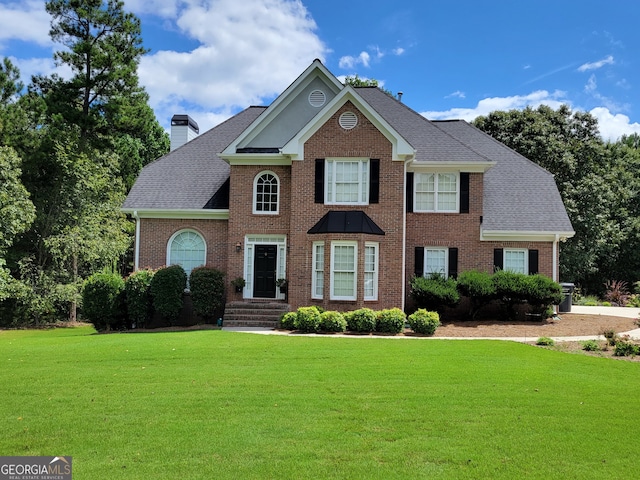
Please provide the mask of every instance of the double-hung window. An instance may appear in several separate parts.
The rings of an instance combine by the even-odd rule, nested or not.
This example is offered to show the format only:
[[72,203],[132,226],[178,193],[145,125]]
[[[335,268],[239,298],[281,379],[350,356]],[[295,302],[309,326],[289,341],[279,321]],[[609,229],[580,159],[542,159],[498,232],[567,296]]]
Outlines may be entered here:
[[364,268],[364,300],[378,300],[378,243],[370,242],[365,243]]
[[523,249],[504,249],[504,262],[503,266],[504,270],[516,273],[526,274],[529,270],[528,265],[528,254],[527,250]]
[[448,257],[448,250],[445,248],[424,248],[424,274],[428,277],[434,274],[437,274],[443,277],[447,278],[448,267],[447,263]]
[[369,159],[351,159],[327,159],[325,169],[325,204],[367,204],[369,200]]
[[414,178],[414,211],[419,212],[457,212],[459,209],[458,199],[459,181],[459,176],[455,173],[415,173]]
[[324,289],[324,242],[313,242],[313,256],[312,260],[313,266],[312,289],[312,298],[319,299],[323,299]]
[[355,300],[357,297],[357,242],[332,242],[331,247],[331,300]]

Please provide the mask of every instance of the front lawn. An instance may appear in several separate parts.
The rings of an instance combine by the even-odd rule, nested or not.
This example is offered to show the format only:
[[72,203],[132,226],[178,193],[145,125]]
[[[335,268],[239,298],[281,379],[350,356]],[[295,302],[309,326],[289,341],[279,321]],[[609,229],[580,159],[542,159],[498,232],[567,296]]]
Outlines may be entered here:
[[581,478],[625,478],[638,468],[640,364],[572,355],[509,342],[363,338],[315,338],[253,335],[212,330],[188,332],[96,335],[87,327],[46,331],[0,331],[0,455],[72,455],[75,479],[366,478]]

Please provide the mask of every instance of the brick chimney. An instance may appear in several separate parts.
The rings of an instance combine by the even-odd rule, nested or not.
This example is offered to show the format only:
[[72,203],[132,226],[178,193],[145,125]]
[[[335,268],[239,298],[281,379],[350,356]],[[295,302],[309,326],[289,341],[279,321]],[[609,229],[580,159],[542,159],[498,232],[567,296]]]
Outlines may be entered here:
[[173,151],[198,136],[199,132],[198,124],[188,115],[184,114],[175,114],[171,120],[171,135],[170,133],[171,143],[170,150]]

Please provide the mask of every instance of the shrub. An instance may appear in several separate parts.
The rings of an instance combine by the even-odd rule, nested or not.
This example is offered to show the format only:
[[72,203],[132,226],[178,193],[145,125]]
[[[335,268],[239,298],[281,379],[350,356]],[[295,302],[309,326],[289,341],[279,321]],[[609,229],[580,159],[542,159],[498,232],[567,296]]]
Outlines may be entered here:
[[605,337],[609,346],[614,346],[618,340],[618,336],[615,331],[611,330],[605,330],[602,335]]
[[619,306],[626,306],[628,302],[630,295],[627,282],[619,280],[610,280],[604,283],[606,290],[604,297],[607,301],[614,305]]
[[615,343],[614,356],[634,356],[640,354],[640,346],[634,344],[629,341],[624,340],[620,340]]
[[376,323],[377,317],[375,312],[367,307],[351,312],[348,322],[349,331],[350,330],[363,333],[372,332],[376,330]]
[[137,328],[144,328],[145,324],[151,317],[153,309],[152,299],[150,291],[150,285],[154,272],[149,269],[144,269],[132,273],[125,281],[125,300],[129,321],[133,323]]
[[222,313],[224,305],[224,292],[225,288],[224,281],[224,273],[214,268],[204,266],[193,269],[190,275],[189,280],[190,291],[195,313],[207,320],[212,320]]
[[376,330],[379,332],[390,333],[399,333],[403,331],[406,319],[405,313],[401,310],[397,308],[387,309],[379,311],[377,314]]
[[474,319],[481,308],[490,303],[496,296],[496,288],[492,278],[492,275],[486,272],[472,270],[461,273],[457,280],[457,288],[461,295],[469,298],[471,304],[469,312],[469,316]]
[[500,270],[493,274],[493,279],[496,290],[496,296],[501,301],[505,314],[506,318],[515,318],[516,314],[515,306],[523,303],[527,300],[528,294],[528,288],[527,275],[516,273],[509,271]]
[[150,289],[153,300],[153,305],[156,311],[171,324],[177,320],[183,306],[183,294],[187,284],[187,275],[182,267],[178,265],[172,265],[172,266],[161,268],[154,275],[151,281]]
[[433,335],[440,324],[439,315],[437,312],[428,311],[425,309],[420,309],[408,316],[407,320],[412,330],[417,333],[429,335]]
[[280,318],[280,328],[288,330],[294,330],[296,327],[297,312],[285,312]]
[[525,299],[531,307],[533,313],[540,314],[548,316],[549,307],[552,305],[557,305],[561,303],[564,297],[562,292],[562,288],[560,284],[545,276],[540,274],[526,275],[524,279],[525,285]]
[[440,312],[444,307],[455,307],[459,302],[460,296],[457,290],[456,281],[450,278],[446,279],[438,274],[433,274],[429,277],[413,277],[411,281],[411,295],[419,308],[429,308]]
[[536,345],[543,346],[551,346],[555,345],[555,341],[548,337],[546,337],[542,336],[544,337],[539,337],[536,342]]
[[298,308],[295,323],[295,328],[301,331],[306,333],[310,333],[317,332],[320,326],[320,314],[318,310],[314,305],[310,307],[302,307]]
[[593,340],[587,340],[580,342],[582,346],[582,350],[587,351],[596,352],[594,351],[599,351],[601,350],[600,346],[597,341]]
[[91,275],[85,282],[82,291],[83,311],[84,317],[92,323],[97,330],[109,330],[115,326],[122,314],[120,310],[124,288],[124,281],[118,274],[112,273],[101,272]]
[[340,312],[334,311],[326,311],[320,314],[320,330],[328,332],[344,332],[347,327],[347,323],[344,317]]

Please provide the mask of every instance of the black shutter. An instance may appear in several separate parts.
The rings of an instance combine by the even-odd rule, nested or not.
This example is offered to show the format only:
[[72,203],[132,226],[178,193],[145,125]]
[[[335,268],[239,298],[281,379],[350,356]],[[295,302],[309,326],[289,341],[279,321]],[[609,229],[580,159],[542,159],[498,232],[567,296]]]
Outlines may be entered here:
[[501,270],[503,269],[503,249],[496,249],[498,248],[494,249],[494,271]]
[[324,180],[325,163],[324,159],[316,159],[315,168],[315,193],[314,198],[315,203],[324,203]]
[[414,181],[414,172],[406,172],[406,212],[413,212],[413,203]]
[[537,274],[539,271],[538,258],[538,250],[529,250],[528,252],[529,274],[532,275]]
[[379,182],[380,166],[380,159],[370,159],[369,185],[369,203],[374,204],[379,203],[379,188],[380,180]]
[[460,213],[469,213],[469,198],[470,194],[469,189],[469,172],[461,172],[460,175]]
[[414,272],[416,276],[421,277],[424,275],[424,247],[415,247],[415,265]]
[[458,275],[458,248],[448,248],[448,277],[451,278],[456,279]]

